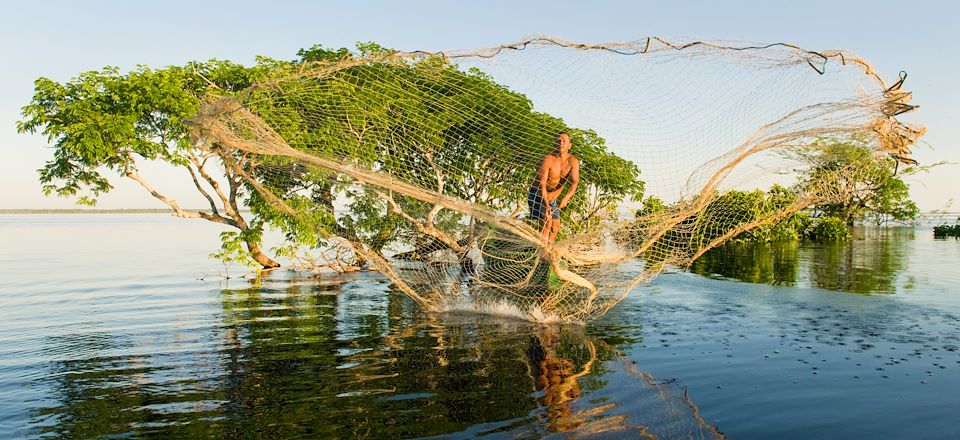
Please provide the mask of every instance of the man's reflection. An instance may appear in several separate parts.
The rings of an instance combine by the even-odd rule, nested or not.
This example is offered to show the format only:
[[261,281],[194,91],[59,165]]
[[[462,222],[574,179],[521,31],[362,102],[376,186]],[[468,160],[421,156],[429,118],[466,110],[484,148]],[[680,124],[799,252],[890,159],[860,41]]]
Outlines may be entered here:
[[559,328],[548,326],[531,336],[531,344],[528,352],[536,389],[545,392],[541,400],[545,406],[550,430],[556,432],[568,431],[577,427],[583,423],[582,419],[574,416],[572,410],[572,402],[581,396],[581,392],[578,379],[589,371],[590,362],[579,372],[574,362],[558,355],[558,349],[560,345],[560,335]]

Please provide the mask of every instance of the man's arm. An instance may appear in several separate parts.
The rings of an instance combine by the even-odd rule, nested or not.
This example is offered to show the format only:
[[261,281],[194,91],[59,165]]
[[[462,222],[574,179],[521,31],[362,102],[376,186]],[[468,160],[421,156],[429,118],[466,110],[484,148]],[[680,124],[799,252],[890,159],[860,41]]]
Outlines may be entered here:
[[552,209],[550,205],[547,201],[548,190],[547,189],[547,182],[549,175],[549,164],[550,156],[545,156],[542,160],[538,173],[539,185],[540,183],[541,198],[545,206],[545,218],[549,219],[552,214]]
[[573,196],[578,186],[579,180],[579,160],[572,156],[573,163],[570,170],[569,177],[571,184],[559,205],[560,208],[565,208],[569,201]]

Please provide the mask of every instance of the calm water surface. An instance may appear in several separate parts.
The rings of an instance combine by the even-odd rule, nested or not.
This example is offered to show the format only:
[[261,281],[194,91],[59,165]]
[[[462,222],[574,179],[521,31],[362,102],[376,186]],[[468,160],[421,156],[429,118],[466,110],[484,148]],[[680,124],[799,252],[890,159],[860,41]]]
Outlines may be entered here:
[[278,273],[256,288],[241,280],[221,281],[223,267],[205,257],[217,247],[218,226],[157,215],[6,215],[0,223],[0,437],[370,437],[466,437],[521,438],[550,436],[588,438],[958,438],[960,409],[960,241],[933,239],[929,229],[861,230],[861,239],[838,245],[729,246],[708,255],[689,272],[671,272],[642,287],[602,319],[585,326],[542,326],[487,316],[426,314],[374,273],[316,279]]

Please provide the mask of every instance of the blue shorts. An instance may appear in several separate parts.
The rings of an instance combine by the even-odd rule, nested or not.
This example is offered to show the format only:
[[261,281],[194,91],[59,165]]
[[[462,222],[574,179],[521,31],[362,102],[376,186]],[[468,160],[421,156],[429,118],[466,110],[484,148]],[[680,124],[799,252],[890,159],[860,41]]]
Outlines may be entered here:
[[[528,194],[528,204],[530,211],[530,218],[536,220],[546,220],[546,208],[547,202],[545,202],[542,196],[542,193],[539,187],[530,187]],[[560,219],[560,209],[558,205],[558,201],[555,199],[549,202],[548,202],[551,209],[551,217],[554,219]]]

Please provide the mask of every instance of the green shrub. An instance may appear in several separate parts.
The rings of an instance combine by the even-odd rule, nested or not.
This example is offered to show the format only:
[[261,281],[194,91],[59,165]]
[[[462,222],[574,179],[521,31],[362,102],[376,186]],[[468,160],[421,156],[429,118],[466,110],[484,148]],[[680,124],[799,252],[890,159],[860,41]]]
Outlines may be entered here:
[[663,213],[667,209],[667,205],[660,199],[654,196],[649,196],[643,200],[643,207],[635,212],[635,217],[641,217]]
[[846,223],[842,219],[834,217],[821,217],[814,220],[803,232],[804,238],[817,241],[843,241],[851,238],[850,232]]
[[952,225],[942,224],[933,228],[935,238],[944,238],[952,236],[955,237],[960,237],[960,224]]
[[762,229],[767,229],[767,241],[797,241],[803,233],[811,224],[813,220],[808,213],[802,211],[793,214],[784,221]]

